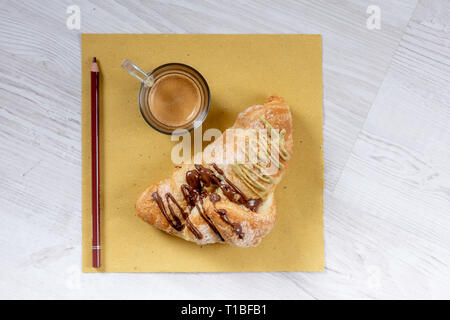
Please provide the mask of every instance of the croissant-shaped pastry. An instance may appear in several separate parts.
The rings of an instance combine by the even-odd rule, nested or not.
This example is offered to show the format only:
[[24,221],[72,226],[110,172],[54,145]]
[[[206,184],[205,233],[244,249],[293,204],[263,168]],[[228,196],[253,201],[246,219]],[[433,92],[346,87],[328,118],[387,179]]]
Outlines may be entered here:
[[[168,233],[198,244],[225,243],[240,247],[257,246],[273,227],[276,219],[276,209],[274,195],[274,190],[287,168],[293,150],[292,129],[292,120],[289,107],[281,97],[272,96],[262,105],[252,106],[239,114],[233,127],[227,130],[204,150],[202,162],[197,164],[183,164],[176,167],[172,177],[151,186],[143,192],[136,202],[136,209],[139,217],[150,224]],[[243,145],[237,145],[235,139],[243,135],[247,137],[244,146],[251,145],[248,139],[256,136],[258,142],[255,146],[256,161],[252,163],[219,163],[217,155],[224,155],[228,149],[235,151]],[[277,141],[279,146],[278,152],[272,152],[273,141]],[[278,136],[278,140],[272,140],[271,133]],[[266,136],[259,133],[269,131]],[[245,159],[251,156],[245,152]]]

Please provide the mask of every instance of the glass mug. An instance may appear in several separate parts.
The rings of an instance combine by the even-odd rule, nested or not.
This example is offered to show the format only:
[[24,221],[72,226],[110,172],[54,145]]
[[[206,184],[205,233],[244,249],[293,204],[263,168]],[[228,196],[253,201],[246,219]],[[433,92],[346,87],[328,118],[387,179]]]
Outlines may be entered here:
[[211,100],[209,87],[206,81],[198,71],[187,65],[179,63],[170,63],[162,65],[147,73],[127,59],[122,62],[122,67],[141,82],[138,99],[141,113],[146,122],[152,127],[158,131],[165,134],[181,134],[194,129],[201,125],[209,112]]

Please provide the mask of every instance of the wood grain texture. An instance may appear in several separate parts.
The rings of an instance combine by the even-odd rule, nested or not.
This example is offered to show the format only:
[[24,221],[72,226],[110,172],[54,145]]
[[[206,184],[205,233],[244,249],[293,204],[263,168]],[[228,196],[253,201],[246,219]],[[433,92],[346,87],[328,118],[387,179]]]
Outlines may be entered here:
[[[449,264],[450,161],[449,96],[449,1],[407,1],[235,1],[231,4],[219,1],[76,1],[81,9],[81,30],[67,30],[66,25],[66,9],[73,1],[0,1],[0,211],[5,222],[0,227],[0,298],[273,298],[277,299],[449,297]],[[168,274],[81,274],[81,217],[80,32],[119,33],[318,33],[323,35],[324,107],[325,208],[326,273]],[[381,30],[366,29],[367,5],[378,4],[381,9]]]
[[[375,292],[385,297],[414,298],[429,298],[448,297],[450,293],[450,89],[450,2],[440,1],[424,1],[419,4],[404,34],[391,66],[354,147],[350,158],[333,195],[334,201],[346,204],[344,210],[336,210],[333,215],[363,232],[357,248],[364,264],[369,265],[379,273],[379,286]],[[378,231],[369,233],[375,226]]]

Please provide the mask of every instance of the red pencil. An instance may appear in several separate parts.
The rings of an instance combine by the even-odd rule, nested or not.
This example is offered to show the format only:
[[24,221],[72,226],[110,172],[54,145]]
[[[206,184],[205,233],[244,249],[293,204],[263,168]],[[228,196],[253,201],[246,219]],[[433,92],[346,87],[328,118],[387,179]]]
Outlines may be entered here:
[[99,182],[100,178],[99,163],[99,70],[96,58],[94,56],[91,68],[91,142],[92,180],[92,263],[94,268],[100,268],[100,197]]

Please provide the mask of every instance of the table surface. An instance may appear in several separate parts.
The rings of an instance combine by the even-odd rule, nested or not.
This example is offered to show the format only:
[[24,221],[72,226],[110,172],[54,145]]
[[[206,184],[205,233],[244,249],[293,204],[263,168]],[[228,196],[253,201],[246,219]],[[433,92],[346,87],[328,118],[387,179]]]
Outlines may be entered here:
[[[81,13],[81,28],[71,30],[66,26],[67,8],[75,3],[71,1],[0,1],[0,211],[3,221],[0,226],[0,298],[76,298],[295,299],[450,298],[450,0],[307,1],[195,1],[76,1]],[[85,274],[81,273],[81,98],[80,50],[81,33],[302,33],[323,34],[325,199],[324,206],[326,270],[321,273],[295,273]],[[369,5],[377,5],[380,10],[380,29],[367,28],[366,21],[373,14]]]

